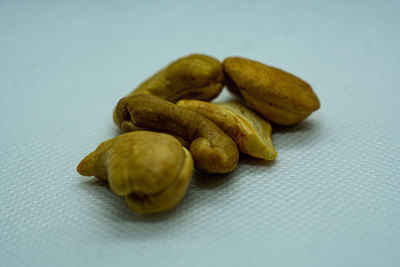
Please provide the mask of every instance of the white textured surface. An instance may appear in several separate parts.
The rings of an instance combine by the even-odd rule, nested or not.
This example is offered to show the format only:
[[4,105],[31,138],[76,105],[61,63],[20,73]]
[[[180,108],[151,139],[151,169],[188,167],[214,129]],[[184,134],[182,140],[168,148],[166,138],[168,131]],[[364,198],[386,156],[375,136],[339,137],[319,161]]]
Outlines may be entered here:
[[[0,202],[0,266],[11,266],[168,266],[399,266],[400,258],[400,99],[398,75],[400,67],[399,1],[319,1],[233,2],[147,1],[152,3],[85,1],[4,1],[0,5]],[[278,159],[270,164],[244,157],[236,171],[229,175],[214,177],[196,174],[186,197],[178,208],[169,213],[142,217],[129,211],[122,200],[92,179],[79,176],[75,170],[79,161],[99,143],[118,134],[111,118],[112,109],[120,97],[159,68],[176,58],[192,52],[202,52],[221,58],[233,55],[240,55],[259,60],[292,72],[310,82],[322,101],[322,108],[298,127],[274,129],[273,139],[279,154]],[[230,98],[225,91],[219,99]]]

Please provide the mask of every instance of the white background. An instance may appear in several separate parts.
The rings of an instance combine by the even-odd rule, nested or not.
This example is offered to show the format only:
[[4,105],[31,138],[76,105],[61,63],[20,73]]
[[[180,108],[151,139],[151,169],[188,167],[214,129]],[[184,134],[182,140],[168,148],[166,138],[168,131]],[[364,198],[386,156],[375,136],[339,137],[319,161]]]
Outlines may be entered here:
[[[400,64],[399,1],[142,1],[0,1],[0,266],[203,266],[400,266],[400,115],[399,70]],[[118,100],[150,75],[176,58],[195,52],[209,54],[222,60],[226,57],[238,55],[257,60],[292,72],[310,83],[320,98],[322,108],[302,123],[294,127],[273,129],[273,140],[279,155],[272,164],[242,156],[237,169],[229,175],[209,176],[196,173],[186,197],[172,212],[149,216],[139,216],[130,211],[122,200],[92,178],[82,177],[74,170],[80,160],[101,142],[120,133],[112,121],[112,111]],[[224,91],[218,100],[230,99],[229,93]]]

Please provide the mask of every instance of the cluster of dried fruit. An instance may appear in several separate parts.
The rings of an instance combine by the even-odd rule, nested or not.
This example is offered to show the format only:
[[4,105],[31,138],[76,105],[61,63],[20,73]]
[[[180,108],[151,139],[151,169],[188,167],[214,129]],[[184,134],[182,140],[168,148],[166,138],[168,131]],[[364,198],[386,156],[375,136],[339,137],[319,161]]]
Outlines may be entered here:
[[[128,205],[137,213],[152,213],[164,211],[175,207],[186,193],[193,171],[193,166],[204,173],[227,173],[233,171],[237,165],[240,151],[255,157],[273,161],[277,155],[271,140],[271,126],[268,121],[283,125],[291,125],[299,122],[319,108],[319,100],[308,84],[300,79],[282,70],[243,58],[235,57],[225,59],[222,64],[214,58],[204,55],[193,54],[175,61],[145,81],[126,97],[121,99],[114,110],[114,121],[123,132],[128,132],[100,144],[97,149],[82,160],[77,169],[80,174],[87,176],[94,176],[108,182],[113,192],[125,198]],[[219,103],[210,103],[221,91],[225,83],[229,90],[240,97],[253,111],[242,104],[233,102]]]

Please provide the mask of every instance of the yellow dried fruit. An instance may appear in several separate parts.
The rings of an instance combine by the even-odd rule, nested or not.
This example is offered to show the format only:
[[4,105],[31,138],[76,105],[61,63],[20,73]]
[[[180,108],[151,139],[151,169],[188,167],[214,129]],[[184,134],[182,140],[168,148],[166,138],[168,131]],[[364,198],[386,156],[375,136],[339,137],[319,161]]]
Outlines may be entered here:
[[257,111],[268,120],[281,125],[289,125],[298,123],[320,107],[320,103],[317,96],[313,91],[309,84],[297,77],[280,69],[265,65],[259,62],[239,57],[232,57],[224,60],[223,65],[227,85],[230,90],[244,99],[248,105]]
[[272,160],[276,158],[277,154],[272,143],[271,136],[271,125],[255,113],[240,103],[231,102],[219,103],[212,103],[195,100],[182,100],[177,103],[177,105],[194,111],[209,119],[222,129],[225,133],[233,139],[241,152],[248,154],[254,157],[261,158],[267,160]]
[[139,213],[153,213],[168,210],[177,205],[186,193],[193,171],[193,160],[191,155],[181,144],[178,140],[171,135],[146,131],[136,131],[118,136],[100,144],[97,149],[84,158],[77,167],[77,171],[82,175],[87,176],[94,176],[108,182],[112,191],[118,195],[123,196],[130,208]]

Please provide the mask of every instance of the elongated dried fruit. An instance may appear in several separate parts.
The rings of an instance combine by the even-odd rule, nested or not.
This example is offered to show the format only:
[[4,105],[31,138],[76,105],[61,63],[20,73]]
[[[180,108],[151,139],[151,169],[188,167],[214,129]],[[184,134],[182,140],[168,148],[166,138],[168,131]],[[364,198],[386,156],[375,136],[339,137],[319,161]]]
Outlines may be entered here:
[[232,138],[239,148],[241,152],[248,154],[254,157],[261,158],[267,160],[272,160],[276,158],[277,154],[272,143],[271,136],[271,125],[255,113],[240,103],[231,102],[219,103],[212,103],[195,100],[182,100],[177,103],[177,105],[194,111],[202,115],[212,121],[223,130],[226,134]]
[[129,207],[139,213],[153,213],[168,210],[177,205],[186,193],[193,171],[193,160],[190,153],[171,135],[146,131],[137,131],[118,136],[100,144],[97,149],[84,158],[77,167],[77,171],[82,175],[87,176],[95,176],[108,182],[113,192],[124,197]]
[[281,125],[289,125],[297,123],[304,119],[321,106],[317,96],[313,91],[310,85],[296,76],[282,70],[251,60],[238,57],[232,57],[224,60],[223,67],[228,88],[236,94],[244,98],[248,105],[257,111],[268,120]]

